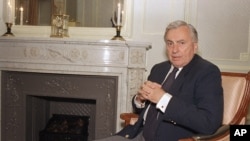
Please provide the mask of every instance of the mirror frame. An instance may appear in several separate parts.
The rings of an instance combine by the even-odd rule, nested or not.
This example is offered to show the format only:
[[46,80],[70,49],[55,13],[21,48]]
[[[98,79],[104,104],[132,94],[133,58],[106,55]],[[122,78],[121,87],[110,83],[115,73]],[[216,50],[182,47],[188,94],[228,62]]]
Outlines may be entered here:
[[[116,29],[113,27],[69,27],[68,31],[69,33],[69,38],[80,38],[99,39],[111,39],[112,37],[116,35]],[[51,31],[51,26],[40,26],[20,25],[13,25],[12,28],[12,33],[17,37],[31,37],[29,36],[36,37],[50,37]],[[125,19],[126,19],[121,31],[121,35],[125,38],[129,38],[131,34],[132,26],[132,0],[124,0],[124,5],[125,13]]]

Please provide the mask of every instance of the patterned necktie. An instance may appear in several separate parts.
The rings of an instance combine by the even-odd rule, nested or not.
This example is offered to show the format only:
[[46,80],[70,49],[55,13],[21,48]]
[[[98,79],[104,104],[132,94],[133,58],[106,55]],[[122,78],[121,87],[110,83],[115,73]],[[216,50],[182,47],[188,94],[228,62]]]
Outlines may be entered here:
[[[157,120],[158,110],[156,108],[156,104],[151,103],[149,108],[148,111],[146,118],[146,119],[143,129],[143,136],[145,140],[146,141],[152,141],[154,140],[154,136],[156,131],[157,124]],[[178,71],[178,68],[174,68],[171,73],[170,73],[165,81],[162,86],[162,88],[166,91],[168,91],[171,86],[173,83],[175,79],[176,72]]]
[[178,68],[174,67],[174,68],[165,81],[162,85],[162,87],[165,91],[169,91],[169,90],[175,79],[176,73],[178,70]]

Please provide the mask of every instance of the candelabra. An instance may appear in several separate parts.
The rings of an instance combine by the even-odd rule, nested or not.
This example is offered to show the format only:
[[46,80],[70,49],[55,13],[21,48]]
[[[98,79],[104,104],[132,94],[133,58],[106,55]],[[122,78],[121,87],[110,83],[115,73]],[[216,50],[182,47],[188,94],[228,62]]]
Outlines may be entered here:
[[1,36],[14,36],[14,35],[11,31],[12,23],[6,23],[7,31],[6,33]]

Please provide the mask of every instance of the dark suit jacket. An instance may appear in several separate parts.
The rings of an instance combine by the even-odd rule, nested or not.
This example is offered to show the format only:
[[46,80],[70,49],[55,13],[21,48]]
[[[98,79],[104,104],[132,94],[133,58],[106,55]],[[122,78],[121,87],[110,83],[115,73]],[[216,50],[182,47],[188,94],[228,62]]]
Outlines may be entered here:
[[[195,134],[211,134],[215,132],[217,128],[221,125],[223,116],[223,91],[221,83],[221,75],[220,71],[217,66],[203,59],[199,56],[195,55],[191,62],[188,65],[184,66],[182,70],[176,79],[169,91],[169,93],[173,96],[169,103],[165,112],[160,114],[157,130],[155,137],[155,141],[176,141],[181,138],[189,137]],[[148,80],[161,84],[169,70],[171,66],[170,61],[166,61],[155,65],[152,69],[148,78]],[[135,109],[136,111],[140,113],[139,120],[135,125],[131,125],[121,130],[117,135],[125,136],[129,138],[134,138],[137,134],[141,132],[143,127],[143,116],[146,108],[142,109]],[[133,106],[135,108],[134,103]]]

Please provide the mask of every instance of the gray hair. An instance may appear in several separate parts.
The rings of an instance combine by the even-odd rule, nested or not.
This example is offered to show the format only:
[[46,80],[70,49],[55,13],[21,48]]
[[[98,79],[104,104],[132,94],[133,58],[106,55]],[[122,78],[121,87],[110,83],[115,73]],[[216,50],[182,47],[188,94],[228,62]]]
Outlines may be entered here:
[[166,36],[169,30],[178,28],[179,27],[183,26],[187,26],[189,29],[191,36],[193,40],[193,42],[198,42],[198,35],[197,31],[194,27],[193,25],[189,24],[188,24],[184,21],[178,20],[176,21],[175,21],[171,23],[167,26],[165,31],[164,40],[166,40]]

